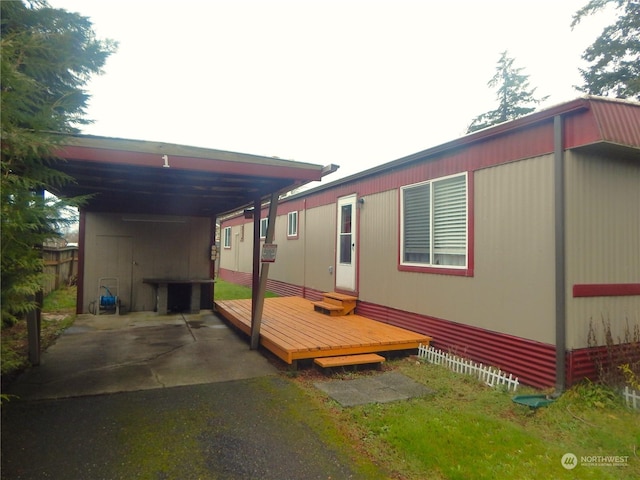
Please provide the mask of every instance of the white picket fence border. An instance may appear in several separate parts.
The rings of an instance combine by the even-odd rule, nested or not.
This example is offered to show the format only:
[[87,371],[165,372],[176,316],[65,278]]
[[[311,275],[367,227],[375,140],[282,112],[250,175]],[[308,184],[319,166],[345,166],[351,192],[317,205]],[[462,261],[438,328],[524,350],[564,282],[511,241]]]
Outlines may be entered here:
[[627,385],[623,390],[622,394],[625,399],[627,406],[634,409],[640,409],[640,393],[633,389],[632,389]]
[[418,357],[432,364],[443,365],[455,372],[475,376],[482,382],[491,387],[506,386],[507,390],[515,392],[519,384],[518,378],[506,373],[495,367],[490,366],[486,366],[481,363],[476,363],[470,360],[438,350],[431,346],[425,346],[420,344],[418,348]]

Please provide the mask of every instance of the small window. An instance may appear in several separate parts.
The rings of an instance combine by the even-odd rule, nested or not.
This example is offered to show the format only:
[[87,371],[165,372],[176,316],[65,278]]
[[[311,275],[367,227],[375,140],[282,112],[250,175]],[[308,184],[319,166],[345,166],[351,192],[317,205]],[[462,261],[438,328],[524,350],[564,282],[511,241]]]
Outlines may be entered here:
[[225,227],[223,231],[223,247],[226,248],[231,248],[231,227]]
[[297,237],[298,233],[298,211],[288,212],[287,233],[287,237]]
[[262,218],[260,222],[260,238],[264,239],[265,238],[266,238],[268,226],[268,218]]
[[401,264],[406,266],[460,268],[466,268],[468,252],[467,239],[467,175],[463,174],[428,181],[418,184],[402,187],[401,192],[401,206],[402,210],[401,223]]

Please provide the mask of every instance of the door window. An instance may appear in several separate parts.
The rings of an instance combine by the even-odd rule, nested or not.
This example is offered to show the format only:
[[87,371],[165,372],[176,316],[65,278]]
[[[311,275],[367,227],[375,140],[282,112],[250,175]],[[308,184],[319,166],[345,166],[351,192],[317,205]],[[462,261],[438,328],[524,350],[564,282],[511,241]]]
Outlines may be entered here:
[[340,215],[340,253],[339,257],[340,263],[350,264],[352,260],[352,205],[342,205]]

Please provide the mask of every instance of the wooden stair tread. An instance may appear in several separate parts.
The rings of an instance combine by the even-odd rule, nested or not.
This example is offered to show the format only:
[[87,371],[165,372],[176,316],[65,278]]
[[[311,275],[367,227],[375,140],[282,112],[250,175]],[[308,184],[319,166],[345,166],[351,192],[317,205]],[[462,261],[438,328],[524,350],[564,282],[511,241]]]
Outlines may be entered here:
[[344,307],[342,305],[338,305],[330,303],[319,301],[315,302],[312,302],[314,306],[314,307],[318,307],[326,310],[335,311],[339,311],[343,310]]
[[332,298],[337,300],[346,301],[357,301],[358,297],[345,294],[343,294],[335,292],[326,292],[322,294],[326,298]]
[[313,359],[315,363],[324,368],[331,367],[355,365],[375,363],[381,363],[385,361],[385,358],[375,353],[368,353],[370,354],[347,355],[328,357],[321,357]]

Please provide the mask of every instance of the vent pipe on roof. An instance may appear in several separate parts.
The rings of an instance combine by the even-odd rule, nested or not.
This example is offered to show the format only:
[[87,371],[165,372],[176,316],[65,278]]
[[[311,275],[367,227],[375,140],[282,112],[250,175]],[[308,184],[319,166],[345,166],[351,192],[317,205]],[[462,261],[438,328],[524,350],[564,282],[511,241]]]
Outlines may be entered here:
[[566,294],[565,261],[565,179],[563,133],[563,119],[562,115],[555,115],[554,120],[554,196],[555,240],[555,316],[556,330],[555,334],[556,352],[556,395],[560,395],[566,387]]

